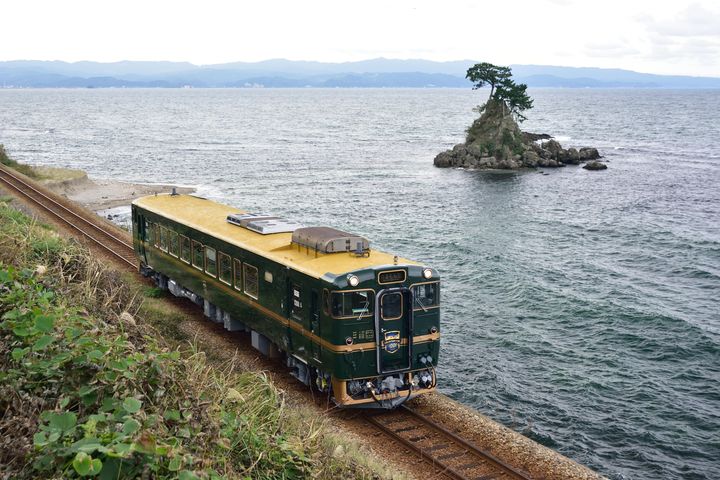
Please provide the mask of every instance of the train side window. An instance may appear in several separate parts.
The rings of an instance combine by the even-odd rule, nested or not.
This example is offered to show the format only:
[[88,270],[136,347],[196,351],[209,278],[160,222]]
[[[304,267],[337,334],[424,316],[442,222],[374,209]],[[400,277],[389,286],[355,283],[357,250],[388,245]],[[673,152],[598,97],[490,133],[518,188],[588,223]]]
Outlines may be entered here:
[[331,294],[330,301],[330,311],[332,316],[336,318],[355,318],[372,314],[374,303],[374,293],[370,290],[363,290],[351,292],[335,292]]
[[416,304],[415,306],[425,308],[439,306],[439,282],[434,282],[432,283],[423,284],[412,286],[413,294]]
[[168,250],[168,231],[166,227],[160,227],[160,249],[167,252]]
[[220,266],[219,271],[219,279],[223,282],[229,285],[231,284],[233,275],[232,265],[232,261],[230,256],[221,252],[219,254],[219,262]]
[[187,263],[190,263],[192,254],[191,247],[191,242],[189,238],[185,236],[181,235],[180,238],[180,259]]
[[177,258],[179,255],[179,237],[177,232],[169,230],[169,253]]
[[193,266],[201,270],[205,269],[204,268],[204,256],[203,245],[199,242],[192,240],[192,247],[193,251],[192,260]]
[[148,221],[146,227],[146,240],[148,244],[153,245],[155,240],[155,225],[151,222]]
[[206,246],[205,249],[205,259],[206,263],[205,268],[206,273],[212,276],[217,276],[217,268],[216,251],[214,248]]
[[298,319],[302,319],[303,306],[301,294],[301,289],[299,285],[293,284],[291,290],[291,312],[292,316]]
[[242,290],[242,262],[237,259],[233,259],[234,275],[234,287],[238,290]]
[[160,227],[158,224],[154,224],[154,246],[158,248],[160,248]]
[[328,289],[323,289],[323,313],[327,316],[331,315],[330,314],[331,297],[329,292]]
[[244,293],[253,298],[258,300],[258,269],[251,265],[244,263],[243,266],[244,286],[243,289]]

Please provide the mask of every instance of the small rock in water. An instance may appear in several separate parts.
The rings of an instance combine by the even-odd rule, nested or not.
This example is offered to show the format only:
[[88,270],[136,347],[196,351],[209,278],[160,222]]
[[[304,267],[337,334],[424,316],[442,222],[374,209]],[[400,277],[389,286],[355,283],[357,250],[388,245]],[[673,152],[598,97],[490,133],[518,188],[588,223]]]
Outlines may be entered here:
[[591,161],[587,163],[581,167],[588,170],[602,170],[607,169],[607,165],[604,163],[597,161]]

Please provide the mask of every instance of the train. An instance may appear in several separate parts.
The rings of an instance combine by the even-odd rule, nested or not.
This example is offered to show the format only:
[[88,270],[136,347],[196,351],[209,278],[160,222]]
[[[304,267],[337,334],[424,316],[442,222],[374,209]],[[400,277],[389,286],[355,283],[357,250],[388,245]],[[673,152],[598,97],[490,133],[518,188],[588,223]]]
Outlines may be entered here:
[[393,409],[413,397],[435,391],[437,383],[436,369],[440,344],[440,276],[434,268],[371,248],[367,238],[329,227],[308,226],[269,214],[248,212],[194,195],[178,194],[174,192],[137,198],[131,205],[133,246],[142,275],[155,279],[159,287],[178,297],[185,297],[199,306],[210,320],[222,324],[227,331],[249,331],[252,346],[267,356],[284,358],[290,373],[303,383],[326,394],[339,407]]

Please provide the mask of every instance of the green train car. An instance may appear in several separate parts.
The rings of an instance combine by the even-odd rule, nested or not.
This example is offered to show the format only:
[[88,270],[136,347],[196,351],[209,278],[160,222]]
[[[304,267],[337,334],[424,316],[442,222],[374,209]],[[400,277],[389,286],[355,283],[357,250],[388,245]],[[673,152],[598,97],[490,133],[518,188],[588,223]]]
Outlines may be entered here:
[[254,214],[191,195],[164,194],[139,198],[132,203],[132,217],[134,248],[140,262],[140,270],[174,295],[188,298],[203,308],[205,315],[230,331],[249,330],[253,346],[269,357],[283,355],[293,375],[306,384],[328,393],[336,404],[342,407],[369,407],[392,408],[417,395],[433,391],[436,386],[435,368],[439,352],[440,291],[439,276],[435,270],[412,261],[370,249],[368,239],[327,227],[308,227],[273,216]]

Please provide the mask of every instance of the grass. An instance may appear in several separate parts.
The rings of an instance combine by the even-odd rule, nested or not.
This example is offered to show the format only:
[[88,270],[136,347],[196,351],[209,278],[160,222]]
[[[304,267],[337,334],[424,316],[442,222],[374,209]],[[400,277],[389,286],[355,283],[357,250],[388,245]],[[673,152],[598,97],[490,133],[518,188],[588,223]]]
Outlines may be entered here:
[[3,145],[0,143],[0,163],[9,167],[33,179],[45,184],[50,183],[56,183],[79,179],[87,177],[86,173],[81,170],[56,167],[38,166],[31,166],[17,162],[8,156]]
[[36,179],[40,179],[40,177],[31,166],[21,164],[14,160],[10,158],[5,150],[4,145],[0,144],[0,163],[14,169],[19,172],[31,178]]
[[133,285],[120,274],[97,262],[82,245],[64,239],[0,201],[0,412],[0,478],[177,478],[181,479],[250,478],[375,478],[383,477],[358,448],[329,433],[323,419],[311,412],[288,408],[282,394],[262,373],[243,371],[235,359],[221,364],[211,362],[196,344],[190,342],[175,328],[180,321],[155,290]]

